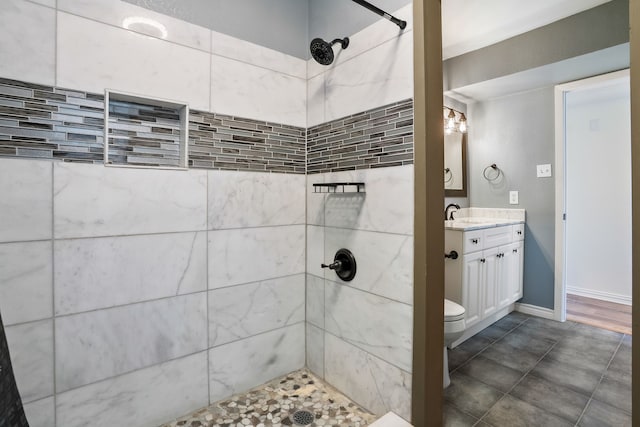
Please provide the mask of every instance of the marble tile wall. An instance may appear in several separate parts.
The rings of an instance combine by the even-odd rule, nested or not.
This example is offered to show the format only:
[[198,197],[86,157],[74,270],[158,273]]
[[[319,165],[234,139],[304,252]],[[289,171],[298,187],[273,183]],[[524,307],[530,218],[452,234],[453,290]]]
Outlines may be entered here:
[[[29,352],[17,368],[24,390],[27,414],[33,426],[118,425],[154,425],[306,365],[360,404],[377,413],[392,410],[408,419],[410,411],[411,353],[413,170],[409,157],[412,85],[411,6],[394,13],[410,21],[404,33],[383,20],[352,36],[352,45],[327,68],[121,2],[109,0],[8,0],[0,20],[0,52],[5,60],[0,68],[0,152],[0,176],[0,255],[12,259],[22,252],[33,258],[0,266],[0,309],[9,316],[7,332],[17,353]],[[26,146],[6,145],[6,141],[28,141],[32,154],[101,163],[101,113],[96,107],[105,88],[190,104],[190,167],[215,170],[163,171],[117,169],[71,163],[16,159]],[[380,163],[381,169],[358,169],[360,158],[330,168],[330,155],[351,153],[349,116],[364,118],[380,128],[370,138],[386,139],[390,151],[402,145],[401,160]],[[339,247],[352,248],[360,262],[358,277],[347,285],[319,267]],[[367,182],[366,195],[317,195],[309,191],[314,182],[354,180]],[[318,127],[319,167],[306,177],[306,127]],[[135,14],[158,20],[168,31],[166,38],[141,27],[122,29],[122,18]],[[97,368],[77,371],[79,357],[102,361]],[[328,123],[334,132],[322,147],[322,125]],[[22,126],[20,121],[53,127],[46,136],[38,126]],[[372,334],[368,319],[377,317],[380,334]],[[170,320],[179,318],[189,325],[189,333]],[[70,337],[87,337],[83,345]],[[32,370],[45,380],[33,381]]]
[[[391,410],[409,420],[410,414],[412,355],[413,278],[413,165],[328,173],[311,174],[307,176],[307,281],[306,285],[307,367],[358,403],[375,413],[384,413]],[[355,255],[357,263],[357,276],[350,282],[342,282],[334,272],[321,269],[320,264],[331,260],[339,248],[349,248]],[[365,194],[322,194],[309,191],[314,182],[346,182],[365,182]]]
[[191,170],[128,169],[41,160],[0,158],[0,200],[4,221],[0,222],[0,302],[17,379],[30,422],[37,427],[88,425],[122,425],[153,426],[270,379],[305,366],[305,176],[292,174]]
[[[284,124],[306,128],[306,61],[118,0],[44,0],[37,3],[25,0],[5,0],[0,25],[0,53],[4,59],[0,65],[0,77],[21,80],[36,84],[69,88],[78,91],[102,94],[106,89],[177,101],[189,105],[191,109]],[[128,17],[142,17],[155,22],[156,26],[124,23]]]

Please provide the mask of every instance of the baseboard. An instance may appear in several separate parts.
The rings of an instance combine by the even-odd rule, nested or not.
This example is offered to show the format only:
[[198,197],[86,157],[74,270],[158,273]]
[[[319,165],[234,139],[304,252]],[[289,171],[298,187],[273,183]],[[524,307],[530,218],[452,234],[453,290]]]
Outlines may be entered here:
[[571,287],[567,286],[566,290],[567,294],[573,294],[579,296],[597,299],[625,305],[632,305],[632,298],[626,296],[600,291],[581,288]]
[[522,313],[531,315],[547,319],[554,320],[554,310],[547,308],[537,306],[533,305],[520,303],[515,303],[515,310]]

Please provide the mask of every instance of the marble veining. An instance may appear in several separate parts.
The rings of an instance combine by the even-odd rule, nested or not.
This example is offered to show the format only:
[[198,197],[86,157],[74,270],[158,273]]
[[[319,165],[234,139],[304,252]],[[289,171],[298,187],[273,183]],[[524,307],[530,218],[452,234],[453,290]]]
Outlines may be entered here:
[[176,233],[152,235],[62,240],[54,241],[56,314],[67,314],[197,292],[206,290],[207,270],[207,248],[206,231],[195,233]]
[[27,322],[52,317],[52,264],[51,260],[52,244],[48,240],[39,242],[27,242],[0,244],[0,297],[0,310],[2,314],[3,321],[6,326],[18,323]]
[[52,234],[51,226],[52,204],[51,188],[52,182],[51,163],[47,162],[27,160],[0,159],[0,212],[2,212],[2,221],[0,221],[0,242],[50,239]]
[[411,306],[357,290],[343,285],[327,282],[325,293],[325,330],[392,364],[399,367],[408,372],[412,371],[412,328],[413,310]]
[[[358,198],[357,196],[350,197],[328,196],[325,205],[325,226],[413,235],[413,216],[414,169],[413,165],[331,173],[324,174],[324,182],[366,182],[366,196]],[[310,179],[316,178],[313,174]]]
[[292,276],[214,290],[209,292],[209,348],[281,327],[305,321],[304,288],[304,275],[299,274]]
[[306,321],[320,328],[324,328],[324,306],[325,282],[323,278],[307,274],[306,277]]
[[58,392],[66,390],[135,370],[201,351],[207,348],[206,321],[206,292],[166,299],[56,318],[56,384]]
[[[107,88],[157,98],[173,100],[189,104],[191,108],[209,111],[209,95],[207,90],[201,90],[210,86],[209,64],[210,54],[194,49],[147,36],[62,12],[57,13],[57,85],[68,88],[101,93]],[[122,64],[116,68],[112,64]]]
[[211,55],[211,62],[212,75],[211,80],[211,111],[255,119],[285,123],[295,126],[306,127],[306,79],[296,77],[215,55]]
[[10,351],[15,378],[23,403],[28,403],[52,395],[54,390],[53,353],[53,320],[48,320],[41,321],[5,327],[7,341]]
[[312,324],[308,323],[306,325],[306,365],[309,370],[320,377],[324,379],[324,330],[317,327]]
[[209,288],[211,289],[304,273],[305,267],[305,225],[300,225],[212,231],[209,232]]
[[352,114],[412,97],[413,93],[413,35],[411,32],[386,42],[381,45],[337,66],[333,72],[326,74],[326,87],[325,120],[332,120]]
[[207,370],[207,355],[205,351],[190,356],[175,360],[59,394],[56,400],[57,420],[58,426],[73,427],[106,427],[121,426],[154,427],[166,421],[207,405],[207,378],[201,374]]
[[54,400],[53,396],[23,405],[30,427],[54,427],[53,423],[55,410]]
[[325,333],[325,380],[332,384],[353,400],[374,413],[381,414],[392,411],[406,419],[411,419],[411,375],[404,371],[328,333]]
[[[358,270],[356,276],[348,285],[351,287],[356,288],[411,305],[413,301],[413,240],[412,236],[325,227],[325,261],[332,260],[336,251],[341,248],[349,248],[354,254],[357,260]],[[324,278],[336,282],[341,282],[334,272],[324,270]]]
[[295,175],[275,173],[261,173],[251,172],[209,171],[208,200],[208,223],[209,229],[218,229],[297,224],[304,224],[305,220],[304,202],[305,198],[305,175]]
[[55,36],[56,14],[55,10],[23,0],[3,0],[2,9],[0,16],[0,26],[4,35],[0,39],[0,57],[4,58],[0,63],[0,75],[5,78],[22,79],[50,85],[55,84]]
[[250,389],[271,379],[303,367],[305,363],[305,326],[303,322],[238,341],[216,347],[210,350],[209,365],[210,395],[211,403],[237,393]]
[[55,201],[54,228],[56,238],[91,237],[153,233],[206,230],[206,195],[207,179],[205,171],[177,171],[99,167],[89,165],[54,163],[54,197]]

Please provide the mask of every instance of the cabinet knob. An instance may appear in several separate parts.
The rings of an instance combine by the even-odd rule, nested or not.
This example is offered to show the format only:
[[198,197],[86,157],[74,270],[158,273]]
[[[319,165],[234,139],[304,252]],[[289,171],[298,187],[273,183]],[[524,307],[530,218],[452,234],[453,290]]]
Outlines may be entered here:
[[520,231],[517,231],[518,236],[519,235],[522,235],[522,231],[518,230]]
[[478,244],[478,239],[473,239],[471,240],[473,244]]
[[487,260],[483,258],[481,259],[480,260],[481,263],[485,263],[486,261]]
[[518,249],[513,249],[513,253],[517,253],[518,251]]

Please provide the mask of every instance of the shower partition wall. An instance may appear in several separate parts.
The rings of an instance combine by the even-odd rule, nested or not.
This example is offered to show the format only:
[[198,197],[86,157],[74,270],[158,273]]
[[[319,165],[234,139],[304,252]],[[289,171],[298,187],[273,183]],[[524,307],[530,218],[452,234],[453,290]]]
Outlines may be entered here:
[[[396,13],[410,22],[401,36],[384,20],[350,36],[351,46],[328,69],[214,32],[200,38],[201,28],[172,20],[182,31],[193,30],[197,40],[213,40],[214,49],[198,42],[192,46],[146,37],[115,26],[110,15],[96,14],[99,7],[60,1],[58,10],[23,0],[8,0],[17,12],[0,30],[10,40],[35,16],[42,20],[31,43],[41,57],[53,56],[57,72],[44,66],[28,76],[31,83],[15,81],[21,53],[0,65],[1,142],[0,177],[0,303],[19,388],[32,427],[119,424],[153,426],[305,366],[368,409],[380,414],[390,409],[410,418],[412,294],[413,174],[411,5]],[[150,97],[182,99],[191,106],[189,154],[192,163],[187,171],[103,167],[101,163],[101,94],[105,86]],[[342,246],[351,250],[358,260],[358,275],[347,285],[319,269]],[[366,193],[358,197],[312,194],[313,182],[365,181]],[[138,74],[120,74],[103,59],[134,66]],[[118,2],[126,13],[146,13],[144,9]],[[154,139],[152,127],[145,136],[138,122],[135,137]],[[166,64],[167,50],[185,69]],[[37,37],[58,41],[56,47],[37,43]],[[203,67],[213,70],[211,81],[200,75]]]

